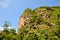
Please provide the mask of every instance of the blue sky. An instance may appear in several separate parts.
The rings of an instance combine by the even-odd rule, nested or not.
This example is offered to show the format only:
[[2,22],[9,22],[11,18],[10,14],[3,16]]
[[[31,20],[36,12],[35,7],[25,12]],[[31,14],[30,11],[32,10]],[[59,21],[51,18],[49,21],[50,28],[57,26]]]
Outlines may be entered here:
[[60,6],[60,0],[0,0],[0,30],[3,28],[1,27],[4,23],[4,21],[9,21],[11,23],[12,27],[18,29],[18,22],[21,15],[26,8],[31,8],[32,9],[42,6]]

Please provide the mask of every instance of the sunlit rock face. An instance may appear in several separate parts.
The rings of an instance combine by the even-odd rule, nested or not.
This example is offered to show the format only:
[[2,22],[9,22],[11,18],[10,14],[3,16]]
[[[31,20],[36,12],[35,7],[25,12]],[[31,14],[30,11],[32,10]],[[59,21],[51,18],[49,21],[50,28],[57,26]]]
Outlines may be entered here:
[[24,27],[24,22],[25,22],[23,17],[21,15],[18,26],[18,31],[23,25]]
[[27,20],[30,18],[25,18],[22,16],[21,15],[18,25],[18,29],[19,31],[21,27],[22,29],[22,26],[26,26],[27,22]]

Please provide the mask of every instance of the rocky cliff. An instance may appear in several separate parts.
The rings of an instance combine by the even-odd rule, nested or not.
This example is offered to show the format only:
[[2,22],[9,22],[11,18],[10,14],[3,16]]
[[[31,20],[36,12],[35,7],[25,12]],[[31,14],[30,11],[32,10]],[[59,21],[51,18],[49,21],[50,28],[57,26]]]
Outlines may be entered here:
[[44,6],[46,7],[40,7],[33,9],[35,10],[28,9],[30,8],[25,9],[23,13],[20,18],[18,26],[18,30],[19,29],[23,26],[25,26],[30,25],[28,24],[38,27],[36,26],[42,27],[43,27],[43,26],[48,28],[48,26],[52,27],[56,26],[56,22],[60,21],[60,7],[58,6],[54,7],[50,7]]

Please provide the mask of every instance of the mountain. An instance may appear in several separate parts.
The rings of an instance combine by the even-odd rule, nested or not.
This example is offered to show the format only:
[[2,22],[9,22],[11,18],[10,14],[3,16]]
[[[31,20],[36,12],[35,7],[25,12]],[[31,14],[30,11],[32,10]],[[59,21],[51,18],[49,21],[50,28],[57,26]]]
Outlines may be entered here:
[[19,29],[21,25],[26,26],[29,24],[33,24],[37,26],[43,26],[41,25],[50,26],[56,26],[56,22],[60,20],[60,7],[59,6],[53,7],[43,6],[45,7],[40,7],[33,9],[35,10],[28,9],[30,8],[25,9],[24,13],[21,15],[19,23]]
[[25,9],[23,13],[20,18],[18,27],[19,35],[19,39],[22,40],[60,40],[60,6],[51,7],[45,6],[44,7],[40,7],[36,8],[33,10],[32,10],[29,8]]

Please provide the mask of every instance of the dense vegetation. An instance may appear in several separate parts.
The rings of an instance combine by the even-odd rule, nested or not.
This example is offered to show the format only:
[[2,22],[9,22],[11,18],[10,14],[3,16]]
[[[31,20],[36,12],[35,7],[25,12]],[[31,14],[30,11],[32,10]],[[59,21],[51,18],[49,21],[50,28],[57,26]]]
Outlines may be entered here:
[[[58,7],[39,7],[33,10],[32,10],[28,8],[26,9],[22,15],[25,19],[26,20],[26,24],[23,26],[22,27],[19,31],[19,34],[18,32],[17,34],[15,29],[8,29],[8,25],[9,27],[8,23],[6,23],[3,25],[4,29],[4,30],[0,32],[0,40],[60,40],[60,7],[56,6]],[[28,18],[28,19],[27,20],[27,18]]]

